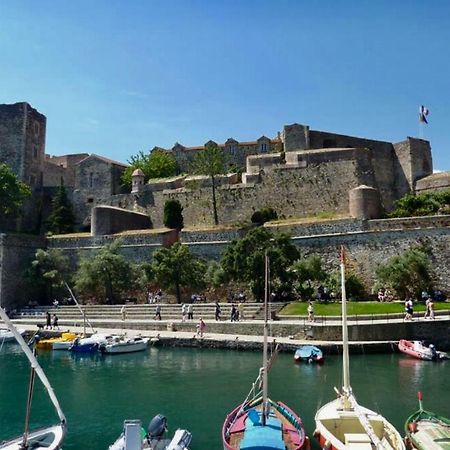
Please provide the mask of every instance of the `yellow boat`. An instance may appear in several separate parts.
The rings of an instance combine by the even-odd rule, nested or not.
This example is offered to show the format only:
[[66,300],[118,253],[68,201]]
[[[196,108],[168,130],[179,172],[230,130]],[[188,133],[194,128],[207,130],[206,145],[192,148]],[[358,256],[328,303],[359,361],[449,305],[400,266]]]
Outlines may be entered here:
[[63,332],[61,336],[60,337],[56,337],[45,339],[39,340],[39,342],[37,342],[36,347],[40,349],[53,349],[53,344],[63,342],[72,341],[78,336],[74,333],[70,332]]

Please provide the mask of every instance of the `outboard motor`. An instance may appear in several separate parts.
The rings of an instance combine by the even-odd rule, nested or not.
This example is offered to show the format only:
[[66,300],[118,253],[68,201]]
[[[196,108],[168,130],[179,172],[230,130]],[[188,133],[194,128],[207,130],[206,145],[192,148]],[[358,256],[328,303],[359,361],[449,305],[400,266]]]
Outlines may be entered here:
[[160,414],[158,414],[151,420],[148,426],[148,436],[150,440],[157,439],[157,440],[161,439],[162,435],[167,431],[167,419],[164,415]]

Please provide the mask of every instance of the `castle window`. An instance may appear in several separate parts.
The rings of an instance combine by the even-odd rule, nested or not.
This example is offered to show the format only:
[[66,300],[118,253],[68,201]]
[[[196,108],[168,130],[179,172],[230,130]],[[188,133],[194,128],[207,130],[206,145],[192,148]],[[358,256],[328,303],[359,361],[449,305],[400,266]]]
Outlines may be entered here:
[[336,146],[336,141],[332,139],[325,139],[323,142],[323,148],[335,148]]
[[260,147],[261,152],[267,152],[267,145],[266,143],[262,143]]
[[90,172],[89,175],[89,187],[92,188],[93,186],[93,172]]
[[93,203],[94,199],[91,197],[90,196],[87,200],[87,203]]

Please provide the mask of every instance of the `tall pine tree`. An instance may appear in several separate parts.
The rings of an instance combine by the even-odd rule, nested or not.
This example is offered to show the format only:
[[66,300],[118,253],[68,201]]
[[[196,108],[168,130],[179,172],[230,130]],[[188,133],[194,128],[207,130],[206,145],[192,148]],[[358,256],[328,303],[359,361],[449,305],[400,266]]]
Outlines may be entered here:
[[63,185],[61,185],[52,201],[52,211],[46,222],[48,231],[57,234],[64,234],[74,232],[75,218],[72,205],[67,196],[66,190]]

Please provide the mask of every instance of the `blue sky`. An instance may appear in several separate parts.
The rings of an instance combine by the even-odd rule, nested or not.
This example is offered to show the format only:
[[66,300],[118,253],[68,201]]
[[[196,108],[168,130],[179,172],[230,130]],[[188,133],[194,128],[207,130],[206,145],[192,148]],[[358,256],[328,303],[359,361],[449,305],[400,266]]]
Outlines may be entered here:
[[38,1],[0,0],[0,103],[27,101],[47,116],[47,154],[92,152],[125,162],[132,155],[155,146],[170,147],[177,141],[187,146],[200,145],[211,139],[223,143],[229,136],[241,141],[254,140],[263,134],[272,137],[286,124],[295,122],[309,124],[313,129],[397,142],[408,136],[420,137],[418,109],[422,103],[430,109],[429,124],[422,133],[432,144],[435,169],[450,171],[450,1],[368,0],[341,1],[288,0],[224,0],[146,1],[142,0]]

